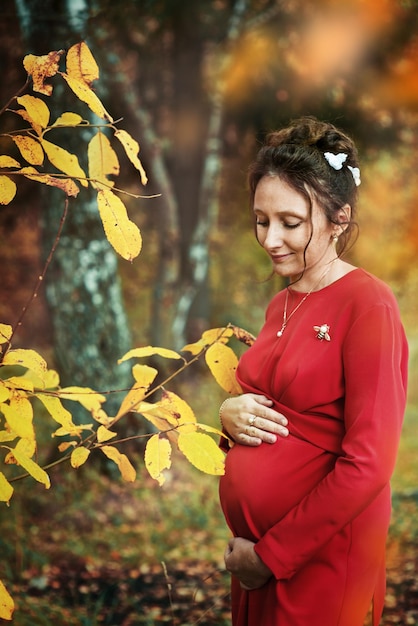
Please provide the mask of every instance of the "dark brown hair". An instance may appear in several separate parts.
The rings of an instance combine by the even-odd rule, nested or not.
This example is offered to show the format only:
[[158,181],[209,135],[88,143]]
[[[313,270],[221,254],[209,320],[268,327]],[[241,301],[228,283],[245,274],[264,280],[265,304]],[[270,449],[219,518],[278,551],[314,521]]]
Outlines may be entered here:
[[[347,220],[344,232],[339,236],[339,255],[346,251],[354,230],[357,235],[357,225],[355,221],[357,198],[357,189],[351,170],[346,166],[359,167],[357,149],[350,137],[330,123],[322,122],[313,117],[304,117],[294,121],[287,127],[268,135],[265,144],[260,150],[255,160],[249,168],[248,180],[252,204],[258,183],[265,176],[277,176],[306,198],[312,210],[312,193],[331,223],[342,224],[337,216],[338,212],[346,203],[351,206],[351,215]],[[347,159],[340,170],[335,170],[324,157],[325,152],[347,154]]]

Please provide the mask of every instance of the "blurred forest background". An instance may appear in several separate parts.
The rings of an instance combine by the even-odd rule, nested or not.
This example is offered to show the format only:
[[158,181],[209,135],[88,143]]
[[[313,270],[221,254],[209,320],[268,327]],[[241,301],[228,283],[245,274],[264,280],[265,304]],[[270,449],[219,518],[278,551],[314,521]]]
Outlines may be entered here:
[[[14,346],[38,349],[60,373],[63,384],[80,384],[100,391],[130,387],[129,372],[115,363],[130,347],[150,344],[179,349],[207,329],[232,322],[255,334],[262,323],[267,302],[281,286],[278,280],[268,280],[270,263],[252,237],[246,186],[246,169],[266,133],[301,115],[311,114],[339,125],[356,139],[362,162],[359,212],[360,236],[348,259],[388,282],[398,298],[411,347],[410,395],[401,454],[394,482],[399,504],[391,547],[393,574],[401,586],[408,577],[408,607],[404,587],[390,587],[387,623],[418,624],[418,587],[414,549],[417,530],[412,521],[416,513],[418,370],[417,358],[418,228],[416,163],[418,155],[418,2],[409,0],[204,0],[2,0],[0,11],[0,103],[5,104],[27,80],[21,61],[26,53],[43,54],[86,40],[102,72],[95,89],[107,108],[139,142],[149,184],[139,192],[159,197],[127,201],[130,217],[142,228],[144,249],[132,265],[116,257],[105,238],[92,198],[84,191],[71,204],[69,217],[42,290],[14,339]],[[179,617],[174,608],[161,609],[169,595],[167,576],[161,578],[161,598],[140,617],[140,603],[122,618],[110,609],[111,601],[100,592],[98,570],[124,568],[144,578],[165,562],[190,564],[183,571],[192,572],[191,560],[222,566],[223,545],[228,535],[217,509],[216,480],[182,467],[165,489],[158,489],[145,476],[134,492],[104,476],[94,493],[92,470],[56,473],[54,494],[45,495],[35,486],[24,487],[3,517],[0,541],[5,576],[23,593],[15,624],[82,624],[229,624],[225,606],[226,580],[222,580],[198,617]],[[0,207],[0,322],[14,324],[28,299],[57,232],[63,209],[63,195],[26,181],[11,206]],[[202,421],[215,425],[221,395],[200,370],[178,384]],[[52,578],[60,602],[72,607],[68,613],[42,605],[41,591],[50,590]],[[121,186],[138,194],[137,175],[126,166]],[[16,118],[3,114],[0,132],[16,130]],[[60,112],[74,109],[67,93],[60,93]],[[196,609],[205,598],[200,585],[191,602]],[[81,570],[87,573],[85,582],[67,577]],[[76,152],[78,139],[68,136],[68,149]],[[83,612],[74,614],[74,605],[84,600]],[[0,136],[0,150],[8,150],[7,140]],[[207,577],[198,567],[201,582]]]

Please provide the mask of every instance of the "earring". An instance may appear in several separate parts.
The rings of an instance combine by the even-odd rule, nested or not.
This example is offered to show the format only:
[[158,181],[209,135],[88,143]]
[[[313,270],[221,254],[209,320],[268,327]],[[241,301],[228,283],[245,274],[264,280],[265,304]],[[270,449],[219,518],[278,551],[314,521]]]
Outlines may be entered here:
[[338,235],[336,234],[335,233],[332,237],[332,241],[336,244],[338,241]]

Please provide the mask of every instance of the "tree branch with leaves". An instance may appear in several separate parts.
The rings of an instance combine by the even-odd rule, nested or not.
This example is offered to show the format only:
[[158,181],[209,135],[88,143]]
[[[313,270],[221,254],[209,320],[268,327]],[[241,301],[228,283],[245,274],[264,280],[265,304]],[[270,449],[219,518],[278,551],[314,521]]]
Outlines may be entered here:
[[[205,331],[200,339],[178,351],[149,346],[131,349],[119,359],[119,365],[127,361],[156,357],[179,361],[180,365],[162,382],[156,383],[158,369],[136,361],[132,368],[133,386],[128,389],[115,416],[108,416],[103,407],[107,393],[76,385],[61,387],[58,372],[50,368],[39,353],[29,348],[13,348],[13,337],[42,285],[61,233],[68,209],[69,199],[77,197],[81,187],[92,187],[97,193],[97,204],[106,237],[119,255],[132,262],[140,253],[143,238],[138,226],[129,219],[126,208],[120,196],[128,192],[116,187],[113,178],[120,173],[120,164],[110,139],[115,139],[122,145],[128,159],[137,171],[144,186],[148,179],[139,157],[139,145],[133,137],[119,126],[105,109],[92,87],[99,74],[97,65],[87,45],[82,42],[70,48],[67,54],[65,72],[58,68],[65,56],[64,51],[55,51],[43,56],[27,55],[23,62],[29,77],[24,87],[0,112],[14,112],[29,126],[7,134],[19,155],[19,160],[10,154],[0,155],[0,204],[9,204],[15,199],[19,177],[61,190],[65,195],[64,210],[54,243],[28,303],[24,307],[15,325],[0,323],[0,448],[4,454],[0,476],[0,502],[9,505],[14,491],[13,483],[29,476],[49,489],[51,485],[47,469],[66,461],[75,469],[84,464],[93,452],[99,451],[116,464],[124,481],[135,482],[137,472],[132,462],[118,447],[128,439],[147,437],[144,460],[149,473],[161,486],[170,467],[173,444],[198,470],[218,476],[224,472],[224,458],[216,440],[225,435],[219,430],[199,422],[187,402],[166,388],[173,379],[203,357],[216,381],[228,394],[235,394],[241,391],[235,377],[237,356],[227,343],[234,337],[250,346],[254,337],[234,325]],[[94,125],[71,111],[64,112],[51,124],[49,107],[41,97],[26,92],[31,88],[36,93],[50,98],[53,94],[52,78],[62,78],[72,91],[101,121]],[[36,398],[57,427],[51,436],[66,439],[57,445],[57,459],[44,468],[37,462],[38,446],[34,404]],[[73,128],[74,132],[86,125],[95,131],[87,144],[88,174],[81,168],[78,156],[46,138],[59,128]],[[118,438],[117,423],[132,413],[139,414],[151,424],[150,433]],[[0,580],[0,618],[11,621],[14,609],[13,600]],[[84,407],[91,417],[91,423],[78,425],[62,401],[72,401]],[[23,470],[18,476],[10,469],[17,466]],[[136,199],[144,195],[129,193]],[[158,391],[159,399],[151,402]]]

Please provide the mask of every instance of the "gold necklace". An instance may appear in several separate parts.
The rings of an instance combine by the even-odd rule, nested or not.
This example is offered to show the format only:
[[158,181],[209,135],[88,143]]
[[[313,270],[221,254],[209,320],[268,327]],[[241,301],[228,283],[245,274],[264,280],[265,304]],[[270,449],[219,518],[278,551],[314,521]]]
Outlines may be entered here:
[[334,259],[329,265],[325,271],[321,276],[319,280],[311,289],[288,315],[287,314],[287,309],[289,293],[289,289],[287,287],[285,303],[283,314],[283,320],[281,328],[277,333],[278,338],[282,337],[288,323],[291,318],[311,294],[320,284],[326,276],[330,270],[333,264],[336,259]]

